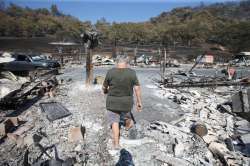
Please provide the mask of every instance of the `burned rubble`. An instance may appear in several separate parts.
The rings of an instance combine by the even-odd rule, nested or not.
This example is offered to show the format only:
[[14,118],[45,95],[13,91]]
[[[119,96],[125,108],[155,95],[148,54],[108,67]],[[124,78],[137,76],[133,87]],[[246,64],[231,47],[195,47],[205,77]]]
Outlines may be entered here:
[[34,1],[0,0],[0,143],[0,166],[250,166],[250,30],[250,0],[216,0],[200,2],[196,0],[174,2],[157,0],[134,0],[124,0],[120,3],[102,1]]
[[[228,86],[218,87],[214,86],[201,88],[197,87],[170,88],[162,83],[154,82],[142,82],[148,85],[142,88],[150,87],[151,91],[147,92],[143,98],[145,103],[144,114],[140,116],[135,115],[136,127],[128,131],[122,130],[121,137],[121,146],[127,151],[115,152],[111,151],[111,137],[106,118],[105,97],[102,93],[101,89],[104,73],[109,69],[100,67],[100,71],[95,78],[95,84],[87,87],[83,84],[81,73],[82,66],[74,66],[72,70],[68,70],[66,66],[61,75],[46,74],[42,77],[38,77],[34,82],[26,84],[18,88],[27,93],[23,99],[24,101],[32,95],[42,95],[39,99],[23,111],[18,112],[25,102],[20,104],[13,115],[10,110],[1,111],[1,123],[0,127],[1,135],[1,157],[0,165],[115,165],[122,161],[122,155],[126,154],[134,165],[245,165],[249,165],[249,129],[250,123],[236,114],[232,100],[234,95],[241,91],[241,87],[232,87]],[[172,112],[179,115],[164,121],[167,116],[171,117]],[[38,90],[44,93],[33,93]],[[52,110],[55,110],[56,114],[51,114]],[[143,79],[144,74],[138,76]],[[164,103],[168,106],[162,105]]]
[[[166,164],[175,165],[249,165],[249,154],[243,152],[236,148],[241,143],[236,139],[240,137],[246,137],[243,135],[237,135],[237,123],[242,120],[231,113],[223,112],[217,108],[218,105],[227,101],[229,96],[225,96],[219,95],[209,89],[171,89],[163,88],[165,89],[156,91],[157,95],[165,94],[165,97],[179,103],[184,112],[183,117],[169,123],[158,121],[151,122],[142,129],[143,137],[140,141],[137,140],[133,143],[129,143],[124,140],[123,144],[134,156],[134,162],[139,165],[162,165]],[[243,120],[247,124],[249,125],[249,122]],[[247,142],[242,144],[248,144]]]
[[[245,157],[241,154],[233,149],[227,147],[234,144],[233,139],[235,135],[234,131],[235,129],[234,118],[236,117],[228,113],[222,113],[217,109],[217,105],[224,102],[228,100],[227,96],[220,96],[211,91],[198,89],[194,90],[181,90],[165,89],[169,94],[168,98],[171,98],[177,102],[179,102],[183,110],[186,112],[183,118],[175,122],[170,122],[176,126],[174,131],[181,130],[189,136],[191,127],[197,123],[200,123],[204,125],[207,131],[207,133],[200,135],[199,131],[194,132],[196,136],[197,134],[204,144],[204,148],[215,156],[215,158],[199,158],[198,161],[202,162],[206,161],[204,164],[216,165],[220,163],[228,165],[248,165],[249,159]],[[191,163],[191,165],[198,165],[201,163]],[[229,145],[225,141],[229,139],[230,141]],[[179,137],[181,141],[183,141],[183,137]],[[176,100],[173,96],[178,96]],[[191,134],[191,137],[194,137],[194,134]],[[202,91],[202,95],[198,93]],[[193,157],[190,161],[194,161]],[[204,130],[204,126],[202,129]]]
[[[217,81],[212,81],[211,84],[207,84],[208,80],[198,82],[188,81],[178,81],[173,87],[173,78],[171,75],[171,83],[165,81],[159,86],[164,92],[165,97],[179,104],[185,113],[181,119],[171,123],[180,128],[193,133],[203,139],[207,146],[208,150],[212,153],[214,157],[211,161],[207,160],[207,164],[218,165],[218,164],[235,165],[249,165],[249,159],[248,146],[249,142],[246,140],[247,134],[238,134],[243,132],[238,128],[240,123],[248,132],[249,120],[248,89],[232,85],[241,85],[236,81],[231,81],[236,84],[227,83],[221,87],[217,83]],[[198,163],[192,163],[192,165],[199,165]],[[184,75],[189,79],[190,79],[189,75]],[[169,89],[174,87],[179,89]],[[244,118],[245,119],[240,118],[239,115]],[[243,79],[237,79],[241,81]],[[243,137],[244,141],[241,141]]]
[[[76,100],[80,103],[76,105],[69,104],[72,103],[77,104],[76,102],[72,102],[70,98],[74,99],[77,98],[76,94],[66,94],[75,87],[70,84],[62,83],[59,87],[60,95],[51,97],[46,95],[24,112],[17,116],[23,122],[17,126],[13,131],[9,131],[3,139],[2,137],[1,150],[1,165],[43,165],[41,164],[50,165],[58,164],[71,165],[78,163],[78,165],[85,165],[90,163],[94,164],[99,163],[103,163],[103,157],[105,154],[102,146],[103,140],[103,131],[102,127],[89,120],[89,118],[98,120],[100,117],[93,118],[91,113],[90,115],[86,114],[91,111],[91,107],[86,110],[91,101],[82,101]],[[59,119],[52,121],[50,116],[46,116],[45,111],[39,107],[52,101],[60,102],[59,108],[65,106],[71,114],[66,117],[64,116]],[[102,109],[92,109],[101,111],[99,116],[103,113]],[[85,108],[81,107],[82,102],[84,102]],[[93,125],[97,127],[95,129],[91,129]],[[90,94],[84,94],[85,98]],[[74,89],[76,93],[78,89]],[[88,122],[88,124],[84,124],[84,122]],[[69,95],[71,97],[64,97]],[[101,136],[97,136],[98,133]],[[92,143],[88,143],[89,140]],[[51,106],[44,105],[48,107]]]

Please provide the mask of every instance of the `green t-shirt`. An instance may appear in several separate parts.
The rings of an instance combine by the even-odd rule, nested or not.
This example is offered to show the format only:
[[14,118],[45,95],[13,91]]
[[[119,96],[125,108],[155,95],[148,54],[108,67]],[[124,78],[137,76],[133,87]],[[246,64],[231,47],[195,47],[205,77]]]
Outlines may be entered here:
[[108,71],[105,79],[103,83],[106,88],[108,85],[109,89],[108,94],[106,102],[106,107],[108,110],[115,111],[124,111],[126,112],[131,111],[133,104],[133,87],[139,85],[139,82],[137,77],[135,71],[129,68],[113,68]]

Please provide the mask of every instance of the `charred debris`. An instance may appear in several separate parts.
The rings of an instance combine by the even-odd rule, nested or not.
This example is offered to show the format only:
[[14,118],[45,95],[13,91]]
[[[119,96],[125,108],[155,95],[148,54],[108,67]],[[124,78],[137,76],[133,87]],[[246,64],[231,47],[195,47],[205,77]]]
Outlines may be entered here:
[[[27,70],[23,71],[15,68],[19,65],[8,64],[14,60],[9,57],[0,65],[1,69],[0,128],[0,143],[2,156],[0,164],[7,165],[68,165],[117,165],[126,163],[137,165],[249,165],[250,116],[250,91],[248,87],[250,83],[249,77],[238,73],[233,67],[217,68],[213,75],[206,74],[206,68],[203,73],[197,74],[195,70],[204,56],[199,58],[189,70],[178,63],[168,59],[163,50],[164,58],[156,60],[143,56],[130,60],[133,65],[152,63],[160,66],[160,79],[153,81],[157,87],[156,94],[177,104],[183,112],[181,117],[168,123],[162,121],[138,122],[137,127],[139,136],[123,143],[125,149],[121,150],[119,154],[114,155],[109,153],[109,136],[103,108],[104,98],[100,97],[100,93],[93,93],[86,91],[82,95],[91,99],[82,101],[73,89],[79,88],[72,83],[72,79],[58,81],[57,76],[62,70],[67,69],[67,64],[61,69],[56,65],[52,67],[35,67],[27,64]],[[98,65],[114,65],[113,59],[99,56],[92,56],[90,51],[89,58]],[[97,85],[102,83],[103,77],[97,76],[94,81]],[[8,70],[12,67],[19,71]],[[165,68],[174,68],[173,72]],[[97,97],[100,102],[96,104]],[[126,137],[126,132],[121,134]],[[91,64],[89,69],[93,70]]]

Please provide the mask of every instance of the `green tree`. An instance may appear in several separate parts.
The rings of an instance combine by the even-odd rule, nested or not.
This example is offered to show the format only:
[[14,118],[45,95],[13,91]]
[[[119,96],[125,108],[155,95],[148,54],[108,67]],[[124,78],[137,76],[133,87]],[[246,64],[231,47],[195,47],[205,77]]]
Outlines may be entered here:
[[250,44],[249,46],[250,40],[250,30],[249,32],[250,26],[250,22],[239,22],[241,23],[236,23],[231,25],[225,26],[225,28],[220,31],[217,36],[217,42],[227,47],[233,52],[237,53],[238,52],[245,51],[249,51],[250,49]]
[[22,17],[24,12],[23,13],[23,8],[12,3],[11,2],[6,11],[7,14],[13,17]]
[[53,4],[52,6],[51,4],[51,14],[54,16],[62,16],[62,13],[58,10],[57,5]]
[[7,30],[9,22],[9,18],[10,20],[9,16],[8,16],[4,13],[0,12],[0,21],[1,19],[0,24],[0,36],[6,36],[7,34]]
[[96,29],[100,32],[101,32],[102,40],[103,40],[107,41],[110,33],[110,28],[111,26],[109,22],[107,22],[105,18],[101,18],[99,21],[98,19],[95,25]]
[[50,13],[48,9],[44,8],[40,8],[35,10],[36,14],[37,14],[40,15],[38,14],[45,15],[49,15]]

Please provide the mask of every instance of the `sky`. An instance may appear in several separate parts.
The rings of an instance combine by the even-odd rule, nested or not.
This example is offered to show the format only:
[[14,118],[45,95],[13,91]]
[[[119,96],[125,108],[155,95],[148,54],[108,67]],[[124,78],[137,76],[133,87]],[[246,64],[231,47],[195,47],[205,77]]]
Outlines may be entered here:
[[83,21],[90,21],[94,23],[99,19],[104,18],[110,22],[140,22],[149,20],[152,17],[158,16],[161,13],[165,11],[169,11],[174,8],[188,6],[193,7],[201,4],[201,1],[205,4],[209,4],[217,2],[236,1],[238,0],[5,0],[8,4],[10,2],[24,7],[27,6],[31,8],[50,8],[51,4],[56,4],[61,12],[65,14],[69,14]]

